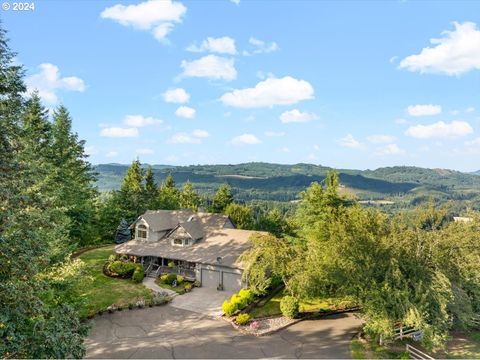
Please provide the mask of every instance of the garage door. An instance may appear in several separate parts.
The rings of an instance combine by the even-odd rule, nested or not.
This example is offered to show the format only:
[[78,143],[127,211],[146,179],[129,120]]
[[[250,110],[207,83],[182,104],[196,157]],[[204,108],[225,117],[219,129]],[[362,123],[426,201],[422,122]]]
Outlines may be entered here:
[[202,278],[201,283],[202,287],[214,288],[216,289],[219,284],[219,271],[204,269],[202,269]]
[[224,290],[234,292],[238,292],[242,287],[241,275],[239,274],[231,273],[227,272],[223,272],[223,284]]

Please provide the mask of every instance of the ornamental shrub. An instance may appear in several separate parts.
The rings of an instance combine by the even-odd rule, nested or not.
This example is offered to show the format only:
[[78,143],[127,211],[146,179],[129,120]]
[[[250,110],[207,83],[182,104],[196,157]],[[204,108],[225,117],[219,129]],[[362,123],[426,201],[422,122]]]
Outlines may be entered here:
[[172,285],[174,281],[178,280],[177,279],[177,276],[174,274],[167,274],[167,277],[165,282],[170,285]]
[[113,273],[117,274],[119,277],[126,278],[131,278],[137,266],[137,265],[131,262],[126,262],[118,260],[113,262],[108,266],[108,270]]
[[232,316],[237,310],[237,309],[236,305],[233,304],[227,300],[226,299],[222,305],[222,310],[225,314],[228,317]]
[[172,268],[175,267],[175,263],[173,261],[169,261],[171,262],[168,262],[168,267]]
[[254,297],[254,295],[252,291],[248,289],[241,289],[238,294],[240,297],[245,299],[247,304],[247,305],[251,303],[253,301]]
[[190,291],[192,288],[193,287],[192,284],[188,283],[184,285],[184,287],[186,291]]
[[298,315],[299,311],[299,303],[297,299],[292,296],[284,296],[281,301],[280,304],[280,309],[283,315],[289,318],[294,318]]
[[233,294],[230,300],[231,304],[235,306],[236,306],[237,309],[240,310],[244,308],[248,305],[247,300],[245,297],[241,297],[241,296],[237,294]]
[[134,271],[132,276],[132,280],[136,283],[141,283],[145,276],[144,269],[142,265],[137,265],[135,270]]
[[236,323],[239,325],[246,325],[250,320],[250,315],[248,314],[239,314],[236,318]]
[[179,275],[176,276],[177,284],[181,284],[184,280],[184,277]]
[[166,283],[168,278],[168,274],[163,274],[165,275],[161,275],[160,278],[160,282],[162,283]]

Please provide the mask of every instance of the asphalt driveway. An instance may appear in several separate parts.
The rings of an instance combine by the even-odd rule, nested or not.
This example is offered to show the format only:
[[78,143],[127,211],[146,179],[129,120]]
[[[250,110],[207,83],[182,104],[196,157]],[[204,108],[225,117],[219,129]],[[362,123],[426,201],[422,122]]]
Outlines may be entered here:
[[303,321],[269,336],[257,337],[241,334],[224,321],[190,311],[168,305],[157,307],[123,311],[96,317],[93,321],[93,327],[86,341],[88,358],[218,358],[350,358],[349,341],[361,323],[353,314],[344,314],[332,316],[326,319],[313,321]]

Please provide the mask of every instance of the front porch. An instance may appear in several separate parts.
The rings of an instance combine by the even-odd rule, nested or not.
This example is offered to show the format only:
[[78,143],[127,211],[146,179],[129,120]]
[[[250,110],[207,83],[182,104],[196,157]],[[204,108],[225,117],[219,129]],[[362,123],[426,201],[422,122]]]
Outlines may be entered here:
[[[141,257],[139,262],[140,262],[144,265],[146,276],[157,277],[164,273],[174,273],[178,275],[183,276],[186,280],[191,281],[196,281],[196,263],[189,262],[181,260],[171,259],[159,257]],[[173,262],[174,266],[168,266],[168,264]]]

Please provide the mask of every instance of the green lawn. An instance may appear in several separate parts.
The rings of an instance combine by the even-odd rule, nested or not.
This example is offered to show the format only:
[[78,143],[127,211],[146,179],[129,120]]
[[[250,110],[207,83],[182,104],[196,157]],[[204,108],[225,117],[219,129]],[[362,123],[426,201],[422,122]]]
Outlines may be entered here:
[[[301,313],[305,313],[321,311],[330,311],[335,309],[346,303],[346,299],[324,298],[315,298],[311,299],[307,299],[301,300],[299,305]],[[280,302],[284,294],[284,290],[282,290],[266,303],[262,306],[258,306],[254,308],[250,311],[250,316],[254,318],[272,316],[281,314],[280,307]]]
[[77,291],[79,297],[83,300],[79,315],[83,318],[96,313],[100,310],[106,310],[108,306],[114,304],[124,306],[137,301],[142,298],[147,301],[151,300],[153,296],[151,290],[147,289],[141,284],[137,284],[129,279],[121,279],[108,277],[103,274],[102,269],[109,256],[113,254],[114,245],[109,247],[105,247],[88,251],[79,256],[79,259],[83,261],[86,265],[86,270],[80,285]]
[[351,355],[352,359],[409,359],[408,354],[404,351],[405,345],[402,344],[401,347],[396,346],[396,349],[393,349],[378,345],[377,343],[368,342],[365,340],[361,340],[357,338],[353,338],[350,344]]

